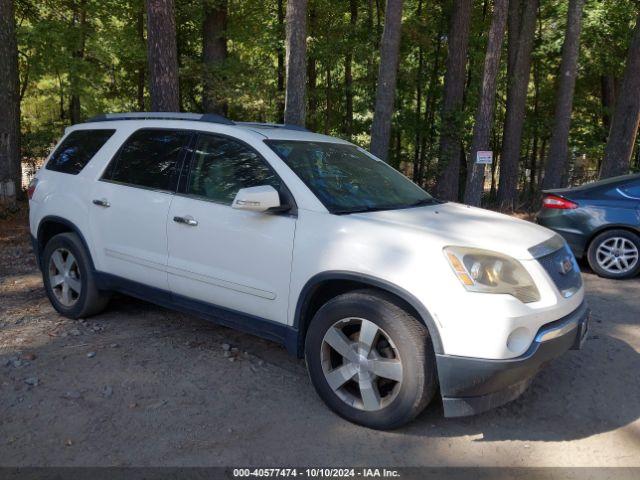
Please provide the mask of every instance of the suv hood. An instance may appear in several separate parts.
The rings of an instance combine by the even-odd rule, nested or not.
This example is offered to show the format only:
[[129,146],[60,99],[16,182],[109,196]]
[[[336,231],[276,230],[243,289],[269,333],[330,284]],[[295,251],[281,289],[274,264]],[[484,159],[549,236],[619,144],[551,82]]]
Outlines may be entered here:
[[382,222],[420,230],[441,241],[443,247],[450,245],[480,248],[499,252],[517,259],[525,260],[533,258],[528,249],[544,242],[557,235],[550,230],[530,222],[487,210],[449,202],[440,204],[414,208],[352,214],[352,216],[371,221]]

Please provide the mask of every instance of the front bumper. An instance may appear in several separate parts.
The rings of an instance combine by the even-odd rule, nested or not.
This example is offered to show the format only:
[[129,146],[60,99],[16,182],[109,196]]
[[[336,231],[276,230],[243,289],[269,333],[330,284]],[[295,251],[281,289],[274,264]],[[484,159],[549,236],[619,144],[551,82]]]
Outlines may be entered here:
[[580,349],[585,341],[588,328],[590,314],[587,305],[583,302],[575,311],[564,317],[541,327],[529,349],[521,356],[505,360],[496,360],[454,356],[440,354],[436,355],[441,393],[446,417],[456,417],[476,414],[504,404],[516,398],[524,392],[540,369],[547,363],[571,349]]

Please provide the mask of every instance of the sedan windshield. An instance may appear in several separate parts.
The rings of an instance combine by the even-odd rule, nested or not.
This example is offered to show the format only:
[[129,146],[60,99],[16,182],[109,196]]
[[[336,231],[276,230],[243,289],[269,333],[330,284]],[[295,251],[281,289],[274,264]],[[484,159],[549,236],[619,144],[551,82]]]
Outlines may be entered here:
[[387,164],[360,148],[349,144],[283,140],[267,140],[266,142],[313,192],[330,212],[338,214],[407,208],[436,203],[431,196]]

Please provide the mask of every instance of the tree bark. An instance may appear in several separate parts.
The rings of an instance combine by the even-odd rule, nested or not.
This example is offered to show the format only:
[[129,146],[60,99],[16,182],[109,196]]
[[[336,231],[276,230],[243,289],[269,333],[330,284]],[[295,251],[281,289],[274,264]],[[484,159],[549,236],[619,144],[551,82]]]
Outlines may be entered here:
[[227,58],[227,40],[226,36],[228,0],[203,0],[204,17],[202,29],[203,39],[203,62],[204,66],[203,77],[203,109],[205,113],[216,113],[222,115],[227,115],[228,105],[220,91],[220,86],[224,79],[220,74],[220,69]]
[[0,121],[0,204],[14,204],[21,185],[20,139],[20,113],[19,90],[18,55],[13,0],[0,0],[0,72],[0,105],[2,105],[2,121]]
[[438,196],[445,200],[458,200],[462,131],[461,112],[463,104],[464,90],[466,79],[467,53],[468,49],[472,0],[460,0],[455,2],[448,37],[448,49],[441,120],[441,128],[438,165],[439,175],[436,191]]
[[519,163],[523,129],[526,107],[526,102],[531,66],[531,55],[534,41],[536,21],[539,0],[529,0],[524,3],[517,42],[515,42],[516,51],[508,88],[506,113],[500,167],[498,194],[498,201],[501,208],[506,209],[512,209],[516,206],[518,194],[517,188]]
[[580,45],[580,37],[584,0],[570,0],[565,37],[562,52],[562,57],[559,75],[559,83],[556,98],[556,106],[548,157],[546,162],[543,189],[551,189],[563,186],[563,177],[567,166],[568,154],[568,144],[577,70]]
[[[353,131],[353,76],[352,71],[353,49],[353,42],[350,42],[345,57],[345,117],[344,132],[347,138],[351,138]],[[350,10],[350,33],[353,35],[357,28],[358,6],[357,0],[349,0]]]
[[306,117],[306,91],[306,30],[307,0],[288,0],[286,14],[286,88],[284,122],[288,124],[304,126]]
[[277,92],[278,96],[276,101],[277,117],[279,123],[284,123],[284,98],[285,94],[284,90],[285,80],[285,51],[284,47],[285,39],[284,16],[284,9],[283,0],[278,0],[277,3],[278,40],[277,55]]
[[[541,75],[540,68],[540,58],[534,60],[533,65],[534,99],[534,110],[533,114],[534,118],[533,137],[533,145],[532,154],[530,158],[529,198],[532,204],[535,202],[538,183],[536,182],[536,178],[538,167],[538,151],[540,124],[540,80]],[[541,36],[541,30],[539,22],[538,33],[538,40]]]
[[424,182],[426,173],[428,173],[428,162],[430,162],[434,146],[436,136],[435,119],[437,92],[439,85],[439,76],[441,55],[445,22],[441,19],[436,38],[436,46],[434,50],[434,57],[429,83],[427,97],[425,101],[425,110],[424,114],[426,135],[423,135],[420,156],[418,182],[421,186]]
[[[138,69],[137,82],[137,103],[139,112],[145,110],[144,96],[145,78],[145,65],[142,61]],[[137,32],[138,38],[144,48],[145,44],[144,31],[144,6],[141,5],[138,13],[137,14]]]
[[509,0],[507,27],[508,33],[508,49],[507,53],[508,57],[507,68],[507,74],[509,78],[512,74],[517,56],[517,49],[518,39],[520,32],[521,14],[522,12],[523,0]]
[[[423,88],[424,52],[422,44],[418,46],[418,64],[415,81],[416,83],[415,96],[415,111],[414,128],[415,132],[414,141],[414,155],[412,173],[412,178],[415,183],[419,178],[419,168],[421,149],[422,130],[421,119]],[[418,0],[418,6],[416,12],[417,20],[422,23],[422,10],[423,0]]]
[[149,71],[149,82],[152,111],[179,111],[180,105],[175,13],[173,0],[146,0],[147,16],[147,40]]
[[326,136],[330,133],[332,113],[333,108],[332,103],[332,83],[331,68],[329,64],[325,68],[325,110],[324,127],[323,131]]
[[611,128],[600,172],[600,178],[606,178],[628,173],[640,119],[640,17],[639,15],[635,28],[632,40],[629,48],[626,67],[612,119]]
[[84,61],[86,37],[86,0],[81,0],[79,4],[73,3],[72,28],[77,30],[77,43],[74,47],[72,53],[73,63],[69,73],[70,87],[70,98],[69,111],[71,124],[76,124],[81,122],[81,101],[80,97],[81,83],[80,75],[78,71],[81,63]]
[[485,165],[479,165],[475,163],[478,151],[488,150],[491,138],[491,131],[494,120],[496,98],[497,80],[507,17],[507,13],[509,0],[495,0],[492,20],[489,32],[479,104],[475,119],[471,150],[468,165],[467,181],[464,200],[466,204],[480,206],[483,189]]
[[616,78],[612,75],[603,75],[601,78],[601,95],[602,117],[603,128],[605,132],[604,137],[604,142],[607,142],[611,124],[611,118],[615,109],[616,91]]
[[387,0],[384,27],[381,40],[380,55],[380,63],[378,71],[375,106],[371,134],[370,152],[387,162],[389,150],[392,117],[394,106],[401,35],[402,8],[403,0]]
[[[308,49],[307,52],[307,101],[306,124],[309,129],[313,131],[317,131],[319,124],[318,108],[319,100],[319,93],[317,89],[318,67],[318,62],[314,52]],[[313,3],[309,5],[308,24],[308,36],[314,38],[317,33],[317,18],[316,5]],[[325,128],[326,130],[326,121]]]

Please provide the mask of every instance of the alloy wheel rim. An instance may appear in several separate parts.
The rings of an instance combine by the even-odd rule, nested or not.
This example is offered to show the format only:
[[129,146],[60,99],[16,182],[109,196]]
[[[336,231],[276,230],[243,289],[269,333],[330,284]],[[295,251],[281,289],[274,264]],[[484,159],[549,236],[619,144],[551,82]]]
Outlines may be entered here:
[[49,261],[48,273],[50,286],[55,296],[59,303],[66,307],[72,307],[78,300],[81,293],[81,279],[80,270],[76,259],[70,251],[64,248],[58,248],[52,254]]
[[634,269],[639,259],[639,254],[638,249],[635,244],[626,238],[622,237],[613,237],[606,240],[599,245],[596,251],[596,259],[600,267],[606,271],[613,274],[621,274],[626,273]]
[[321,360],[323,372],[328,385],[342,401],[357,409],[367,411],[376,411],[385,408],[398,396],[403,376],[403,366],[398,350],[388,334],[376,324],[366,319],[350,317],[338,321],[331,326],[324,335],[321,350]]

